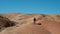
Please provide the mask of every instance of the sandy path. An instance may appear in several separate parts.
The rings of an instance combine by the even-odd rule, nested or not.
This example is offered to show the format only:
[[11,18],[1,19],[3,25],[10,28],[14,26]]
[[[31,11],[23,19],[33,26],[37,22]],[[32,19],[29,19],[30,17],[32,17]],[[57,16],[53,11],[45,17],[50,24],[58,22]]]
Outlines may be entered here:
[[29,24],[25,24],[25,25],[20,26],[22,27],[15,28],[15,30],[6,31],[8,30],[5,31],[2,31],[1,34],[52,34],[50,32],[46,30],[40,25]]

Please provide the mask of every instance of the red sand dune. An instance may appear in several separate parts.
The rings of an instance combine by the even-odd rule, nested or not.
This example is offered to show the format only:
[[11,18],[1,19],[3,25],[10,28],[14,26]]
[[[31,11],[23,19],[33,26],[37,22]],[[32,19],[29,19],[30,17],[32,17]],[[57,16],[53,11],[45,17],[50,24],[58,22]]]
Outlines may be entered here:
[[41,24],[42,22],[42,26],[53,34],[60,34],[60,22],[59,22],[51,19],[45,18],[41,20],[40,21]]

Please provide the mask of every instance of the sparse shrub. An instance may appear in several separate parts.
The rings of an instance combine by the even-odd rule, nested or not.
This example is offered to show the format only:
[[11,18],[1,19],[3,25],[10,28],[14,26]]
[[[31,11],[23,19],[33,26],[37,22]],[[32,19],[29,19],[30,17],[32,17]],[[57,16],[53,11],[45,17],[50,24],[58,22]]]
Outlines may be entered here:
[[60,15],[56,15],[56,17],[60,17]]
[[44,17],[46,17],[46,15],[44,14],[40,14]]
[[0,32],[2,28],[3,29],[4,29],[8,27],[14,26],[16,24],[14,22],[9,20],[8,18],[1,16],[0,17]]

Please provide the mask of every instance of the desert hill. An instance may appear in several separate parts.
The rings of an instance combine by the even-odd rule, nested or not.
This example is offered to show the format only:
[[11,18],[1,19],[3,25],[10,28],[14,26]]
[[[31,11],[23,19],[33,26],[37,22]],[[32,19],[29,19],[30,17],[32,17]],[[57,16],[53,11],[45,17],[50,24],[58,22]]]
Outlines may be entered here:
[[[21,14],[22,13],[0,14],[3,17],[5,18],[5,17],[8,18],[9,21],[13,21],[14,24],[16,24],[13,27],[9,27],[4,29],[4,30],[1,31],[0,34],[60,34],[60,15],[57,14],[49,14],[49,15],[44,15],[44,14]],[[33,24],[34,22],[33,19],[36,18],[36,24]],[[39,25],[41,23],[41,25]],[[3,19],[4,20],[4,19]],[[10,23],[10,22],[9,23]]]

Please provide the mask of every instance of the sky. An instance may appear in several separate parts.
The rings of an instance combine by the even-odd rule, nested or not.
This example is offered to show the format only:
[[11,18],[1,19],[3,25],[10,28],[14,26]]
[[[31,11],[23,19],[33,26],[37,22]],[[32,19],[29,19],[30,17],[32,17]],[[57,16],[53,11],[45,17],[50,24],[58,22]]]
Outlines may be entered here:
[[26,14],[60,14],[60,0],[0,0],[0,14],[9,13],[14,13],[14,12]]

